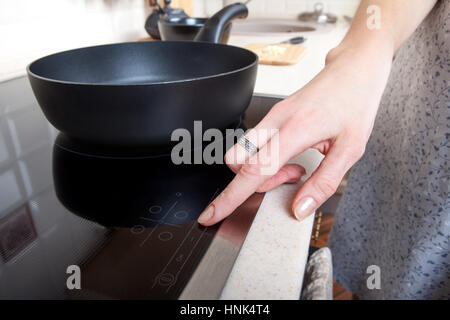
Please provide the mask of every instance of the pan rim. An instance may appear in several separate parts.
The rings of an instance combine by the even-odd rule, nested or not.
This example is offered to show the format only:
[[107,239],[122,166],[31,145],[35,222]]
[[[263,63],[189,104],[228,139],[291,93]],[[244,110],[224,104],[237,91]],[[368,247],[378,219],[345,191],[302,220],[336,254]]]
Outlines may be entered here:
[[[34,64],[42,60],[59,54],[91,48],[95,48],[138,43],[145,43],[147,42],[136,41],[130,41],[128,42],[123,42],[98,45],[77,48],[58,52],[44,56],[33,61],[27,65],[26,70],[28,75],[41,80],[53,83],[71,85],[90,86],[113,87],[148,86],[153,86],[191,82],[216,78],[233,74],[249,69],[258,64],[259,58],[254,52],[244,48],[232,45],[206,42],[195,42],[197,43],[214,46],[231,47],[238,49],[251,55],[254,59],[252,63],[243,67],[229,71],[206,76],[175,80],[154,82],[132,83],[102,83],[84,82],[61,80],[51,78],[39,75],[32,71],[31,68]],[[192,41],[162,41],[165,43],[195,43]],[[159,43],[159,41],[148,42],[146,43]]]

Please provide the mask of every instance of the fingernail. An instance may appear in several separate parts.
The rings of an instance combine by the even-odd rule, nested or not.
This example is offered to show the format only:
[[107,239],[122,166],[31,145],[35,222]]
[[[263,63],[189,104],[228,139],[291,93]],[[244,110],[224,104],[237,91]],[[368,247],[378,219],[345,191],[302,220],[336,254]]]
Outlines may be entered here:
[[210,220],[212,217],[214,213],[214,207],[215,206],[211,205],[209,207],[202,212],[200,216],[199,216],[197,221],[202,224]]
[[306,197],[298,202],[295,206],[294,211],[295,217],[296,215],[297,220],[301,221],[302,220],[308,216],[313,212],[317,205],[314,199],[310,197]]

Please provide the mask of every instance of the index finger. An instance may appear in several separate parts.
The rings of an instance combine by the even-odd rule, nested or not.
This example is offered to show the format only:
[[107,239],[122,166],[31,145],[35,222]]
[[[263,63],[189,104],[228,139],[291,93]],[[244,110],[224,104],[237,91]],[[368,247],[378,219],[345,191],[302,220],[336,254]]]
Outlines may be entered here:
[[240,205],[257,190],[259,186],[265,182],[271,176],[267,176],[260,173],[260,164],[256,163],[257,164],[247,164],[243,165],[234,178],[228,185],[212,202],[203,212],[198,218],[198,222],[205,226],[210,226],[220,221],[229,215]]
[[[259,188],[263,183],[277,172],[295,153],[295,148],[288,148],[284,145],[286,141],[281,141],[280,137],[283,136],[286,140],[286,135],[281,134],[284,129],[282,128],[279,133],[273,136],[269,142],[265,145],[242,166],[234,178],[223,191],[219,196],[215,198],[212,202],[203,212],[198,218],[198,222],[205,226],[209,226],[215,224],[229,215]],[[278,150],[284,150],[283,154]]]

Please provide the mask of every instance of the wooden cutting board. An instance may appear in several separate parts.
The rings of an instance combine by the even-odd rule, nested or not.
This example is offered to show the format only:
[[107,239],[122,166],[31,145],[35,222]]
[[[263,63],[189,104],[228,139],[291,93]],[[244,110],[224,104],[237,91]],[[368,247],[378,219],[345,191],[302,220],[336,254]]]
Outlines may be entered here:
[[254,52],[258,55],[260,64],[275,65],[293,65],[297,63],[302,59],[306,52],[306,47],[301,45],[285,44],[278,44],[272,45],[265,43],[255,43],[244,46],[245,48]]

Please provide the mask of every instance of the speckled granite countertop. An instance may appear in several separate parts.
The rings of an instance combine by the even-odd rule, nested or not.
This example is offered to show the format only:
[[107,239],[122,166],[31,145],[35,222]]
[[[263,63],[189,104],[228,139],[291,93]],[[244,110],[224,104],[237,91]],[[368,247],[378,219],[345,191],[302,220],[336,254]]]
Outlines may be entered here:
[[[313,215],[300,222],[294,219],[290,210],[290,204],[300,184],[295,185],[284,185],[266,194],[245,241],[222,293],[221,299],[299,299],[313,223]],[[308,150],[291,161],[300,164],[305,167],[308,176],[316,169],[323,157],[317,150]]]

